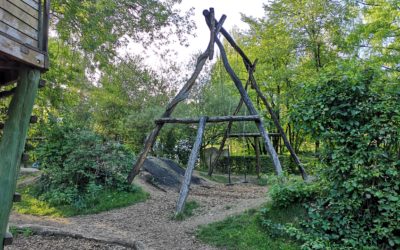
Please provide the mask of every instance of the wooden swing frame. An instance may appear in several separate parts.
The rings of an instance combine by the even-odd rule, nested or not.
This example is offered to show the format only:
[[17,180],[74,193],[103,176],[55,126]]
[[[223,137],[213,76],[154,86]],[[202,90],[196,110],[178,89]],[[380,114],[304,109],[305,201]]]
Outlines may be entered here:
[[[189,191],[191,177],[198,157],[205,127],[207,122],[228,122],[228,128],[225,133],[219,152],[219,158],[229,135],[233,122],[244,121],[254,121],[259,131],[259,137],[263,138],[268,152],[270,155],[277,175],[282,175],[283,171],[277,154],[265,129],[263,122],[248,95],[247,90],[249,84],[257,91],[258,95],[262,94],[256,83],[253,73],[255,69],[256,63],[252,64],[248,58],[225,29],[222,27],[227,15],[223,15],[218,22],[215,18],[214,8],[210,8],[210,10],[204,10],[203,13],[210,31],[210,41],[206,50],[198,57],[196,66],[194,72],[183,87],[167,106],[166,110],[160,119],[155,120],[156,126],[146,139],[143,149],[128,176],[127,181],[132,184],[133,179],[138,175],[143,164],[154,143],[164,124],[169,123],[181,123],[185,124],[198,123],[198,129],[195,142],[189,158],[184,178],[176,208],[176,214],[183,211]],[[171,115],[178,104],[186,99],[196,80],[207,60],[212,60],[214,55],[214,47],[216,43],[219,48],[222,60],[225,68],[240,94],[241,98],[239,105],[232,116],[218,117],[184,118],[172,118]],[[249,79],[244,87],[242,83],[230,65],[223,45],[218,36],[220,32],[232,47],[237,51],[242,58],[244,63],[249,74]],[[250,115],[246,116],[237,116],[238,112],[244,103],[249,111]],[[283,130],[279,124],[280,135],[283,137]],[[269,104],[264,96],[262,99],[264,103]],[[270,111],[272,118],[276,117],[271,109]],[[301,171],[304,177],[306,171]]]

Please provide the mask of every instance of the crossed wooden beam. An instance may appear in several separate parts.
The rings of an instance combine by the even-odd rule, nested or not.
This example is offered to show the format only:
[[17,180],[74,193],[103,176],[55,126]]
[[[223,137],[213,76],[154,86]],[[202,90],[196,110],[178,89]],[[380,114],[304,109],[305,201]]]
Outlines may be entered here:
[[[253,73],[255,69],[256,61],[253,65],[248,58],[225,29],[222,26],[227,17],[223,14],[218,22],[215,18],[215,13],[213,7],[209,10],[204,10],[203,13],[210,31],[210,41],[206,50],[198,57],[195,69],[192,75],[174,98],[170,102],[161,118],[155,121],[156,126],[146,139],[143,149],[128,176],[127,181],[131,183],[140,170],[158,135],[165,123],[198,123],[198,130],[195,142],[188,161],[184,179],[177,204],[176,213],[183,211],[189,190],[191,178],[199,153],[205,128],[207,122],[211,123],[216,122],[228,122],[228,127],[224,135],[223,142],[221,143],[220,152],[223,149],[225,142],[229,135],[233,122],[242,121],[254,121],[259,131],[259,136],[263,138],[267,150],[272,159],[273,164],[277,175],[283,175],[282,167],[277,154],[265,129],[263,122],[253,104],[246,90],[250,84],[256,90],[258,94],[262,94],[256,83]],[[241,98],[239,105],[232,116],[207,117],[193,118],[171,118],[171,115],[178,104],[186,99],[196,80],[203,68],[207,60],[212,60],[214,55],[214,47],[216,43],[219,48],[222,61],[225,68],[240,94]],[[218,37],[220,32],[232,47],[237,51],[242,58],[247,70],[249,74],[249,79],[246,83],[245,87],[232,68],[228,60],[224,46]],[[244,103],[249,111],[250,115],[246,116],[236,116]],[[278,129],[282,137],[284,133],[280,125]],[[265,103],[268,103],[265,97],[261,98]],[[304,172],[303,177],[307,176]],[[287,140],[284,139],[286,145]],[[271,108],[270,113],[273,113]]]

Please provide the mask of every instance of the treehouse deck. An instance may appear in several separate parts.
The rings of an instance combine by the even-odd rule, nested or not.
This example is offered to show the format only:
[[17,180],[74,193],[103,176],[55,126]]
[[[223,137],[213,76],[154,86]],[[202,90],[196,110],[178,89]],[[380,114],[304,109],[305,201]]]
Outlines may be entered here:
[[20,65],[25,65],[36,68],[44,71],[48,69],[48,53],[47,55],[48,39],[49,8],[50,0],[0,0],[0,84],[6,84],[15,81],[18,76],[18,69]]

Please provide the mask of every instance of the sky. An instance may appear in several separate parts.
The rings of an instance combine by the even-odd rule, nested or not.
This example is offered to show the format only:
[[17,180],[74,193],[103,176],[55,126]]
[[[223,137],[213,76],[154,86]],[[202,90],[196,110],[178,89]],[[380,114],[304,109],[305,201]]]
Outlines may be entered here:
[[219,20],[223,13],[227,16],[227,18],[224,24],[224,28],[229,31],[235,26],[241,29],[247,29],[248,25],[241,21],[241,13],[249,16],[258,17],[262,17],[264,13],[263,4],[267,0],[245,0],[247,1],[239,0],[183,0],[180,7],[183,10],[187,10],[194,6],[194,15],[193,19],[197,25],[196,37],[192,39],[191,46],[187,49],[182,50],[179,57],[186,58],[182,53],[192,54],[200,50],[203,51],[207,47],[209,40],[209,31],[202,13],[204,9],[214,8],[216,19]]
[[[247,1],[239,0],[182,0],[181,4],[177,6],[183,12],[188,10],[193,7],[194,9],[194,16],[192,17],[197,27],[195,31],[195,37],[190,37],[190,46],[188,47],[181,46],[178,44],[169,45],[171,50],[172,49],[176,50],[176,54],[175,59],[178,63],[183,64],[187,63],[192,57],[192,55],[200,51],[203,51],[207,48],[209,40],[209,30],[206,24],[202,13],[204,9],[214,8],[216,19],[219,20],[224,13],[227,17],[223,27],[229,31],[235,26],[241,29],[247,29],[248,25],[241,21],[241,13],[249,16],[258,17],[262,17],[264,13],[263,7],[263,3],[267,2],[267,0],[245,0]],[[161,67],[160,63],[163,61],[160,58],[152,54],[150,49],[147,52],[148,56],[145,62],[146,64],[154,69]],[[138,51],[138,45],[132,44],[128,47],[127,51]]]

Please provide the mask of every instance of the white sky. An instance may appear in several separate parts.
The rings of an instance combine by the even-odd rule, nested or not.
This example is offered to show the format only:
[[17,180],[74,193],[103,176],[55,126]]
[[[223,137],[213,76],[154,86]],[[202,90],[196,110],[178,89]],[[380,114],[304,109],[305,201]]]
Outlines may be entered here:
[[[194,15],[192,18],[195,22],[197,28],[195,32],[196,37],[190,37],[190,46],[188,47],[180,46],[179,44],[169,45],[168,49],[174,49],[177,53],[175,59],[179,64],[186,64],[193,54],[206,49],[209,41],[209,30],[206,24],[202,13],[204,9],[208,9],[212,6],[215,11],[216,19],[219,20],[223,13],[228,16],[224,24],[224,28],[229,31],[235,26],[241,29],[247,29],[248,25],[242,22],[240,13],[250,16],[257,17],[262,17],[264,13],[263,4],[267,2],[267,0],[249,0],[245,1],[239,0],[182,0],[181,4],[176,6],[184,12],[193,7],[194,9]],[[145,61],[146,64],[154,69],[162,67],[162,60],[157,56],[152,54],[151,50],[147,50],[148,57]],[[138,51],[138,45],[131,44],[126,51]]]
[[[194,6],[194,15],[193,19],[197,25],[196,37],[192,39],[192,42],[190,47],[186,49],[180,50],[179,57],[186,58],[199,50],[204,51],[208,45],[209,39],[209,31],[202,13],[204,9],[214,8],[216,19],[219,20],[223,13],[227,16],[227,18],[224,24],[224,28],[229,31],[235,26],[241,29],[247,29],[248,25],[241,21],[241,17],[240,13],[250,16],[257,17],[262,17],[264,13],[263,4],[267,0],[249,0],[245,1],[241,0],[183,0],[181,4],[181,10],[187,10]],[[187,56],[183,55],[187,53]]]

